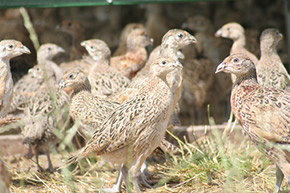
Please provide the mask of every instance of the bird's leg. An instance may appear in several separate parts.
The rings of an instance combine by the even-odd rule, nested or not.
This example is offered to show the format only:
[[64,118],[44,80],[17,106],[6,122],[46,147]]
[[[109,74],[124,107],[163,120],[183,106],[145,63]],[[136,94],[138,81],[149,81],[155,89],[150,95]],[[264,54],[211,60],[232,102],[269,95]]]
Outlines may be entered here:
[[33,157],[32,148],[30,144],[28,146],[29,148],[27,154],[26,153],[24,157],[28,159],[32,158]]
[[39,154],[39,150],[37,148],[35,152],[36,163],[39,171],[43,171],[43,169],[39,164],[39,159],[38,158]]
[[123,178],[126,186],[127,192],[127,193],[131,193],[132,191],[131,190],[132,188],[130,182],[129,184],[129,180],[128,177],[129,179],[128,171],[126,167],[127,166],[122,165],[121,169],[122,175],[123,173]]
[[[278,166],[276,164],[276,182],[274,192],[277,193],[279,192],[280,188],[284,175]],[[288,184],[289,182],[289,175],[288,177]]]
[[55,170],[53,166],[51,161],[49,152],[47,152],[47,156],[49,167],[46,169],[50,172],[53,173]]
[[140,174],[138,176],[138,182],[144,186],[148,188],[152,188],[152,187],[149,183],[146,177],[146,174],[150,173],[148,172],[146,163],[145,161],[142,165],[140,170]]
[[118,174],[117,180],[116,181],[112,188],[105,188],[99,190],[102,192],[111,193],[115,193],[120,192],[121,188],[122,180],[123,178],[122,165],[121,168]]

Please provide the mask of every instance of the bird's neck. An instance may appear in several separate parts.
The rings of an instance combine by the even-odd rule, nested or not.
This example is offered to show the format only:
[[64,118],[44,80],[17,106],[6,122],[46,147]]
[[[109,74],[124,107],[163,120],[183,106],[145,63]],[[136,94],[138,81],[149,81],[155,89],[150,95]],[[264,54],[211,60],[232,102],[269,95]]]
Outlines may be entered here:
[[231,52],[233,52],[237,53],[241,48],[245,48],[246,42],[246,41],[245,37],[241,35],[239,38],[233,40],[233,44],[231,50]]
[[254,67],[253,69],[252,69],[246,74],[241,75],[237,75],[236,78],[235,82],[233,86],[236,87],[234,86],[239,86],[241,84],[253,85],[257,85],[258,83],[257,79],[256,70]]
[[88,81],[87,83],[83,85],[78,87],[79,88],[75,88],[71,95],[71,99],[72,98],[76,96],[81,93],[86,92],[91,93],[91,86]]
[[273,57],[279,57],[277,51],[276,46],[272,45],[272,46],[261,44],[261,49],[260,47],[261,51],[261,57],[267,56],[272,58]]

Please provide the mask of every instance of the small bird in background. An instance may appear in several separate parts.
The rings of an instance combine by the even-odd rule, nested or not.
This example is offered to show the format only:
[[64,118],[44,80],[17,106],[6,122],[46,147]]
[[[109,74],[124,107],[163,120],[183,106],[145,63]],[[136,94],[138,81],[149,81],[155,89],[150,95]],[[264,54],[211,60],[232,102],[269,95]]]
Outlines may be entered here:
[[54,85],[43,85],[35,94],[31,99],[28,105],[25,109],[25,114],[31,121],[27,124],[26,124],[22,130],[23,139],[23,143],[29,145],[35,153],[36,163],[39,170],[41,171],[43,170],[39,163],[38,157],[41,150],[46,153],[48,161],[48,171],[52,172],[55,170],[52,164],[50,157],[50,149],[54,147],[59,141],[57,135],[64,131],[67,125],[68,115],[68,102],[69,102],[67,94],[63,91],[54,87],[56,86]]
[[129,34],[132,30],[139,29],[145,29],[144,25],[140,23],[128,23],[123,29],[120,36],[118,48],[116,50],[113,54],[113,56],[118,56],[126,54],[127,50],[127,38]]
[[100,155],[109,162],[121,164],[121,169],[126,186],[128,191],[130,191],[130,183],[132,182],[136,192],[141,193],[137,180],[138,174],[141,166],[145,160],[159,144],[164,137],[169,119],[174,109],[173,103],[174,99],[173,93],[166,82],[166,78],[167,74],[177,68],[182,68],[182,65],[178,62],[169,58],[161,58],[152,63],[152,72],[146,85],[133,97],[128,100],[113,111],[105,120],[89,141],[86,146],[82,148],[80,152],[69,161],[74,162],[82,158],[89,156],[95,156]]
[[110,61],[110,65],[114,67],[119,71],[125,76],[130,79],[132,79],[135,75],[144,65],[147,60],[148,55],[147,52],[146,47],[153,44],[153,39],[149,37],[147,31],[143,29],[134,29],[128,34],[127,41],[127,50],[126,54],[119,56],[111,57]]
[[73,60],[80,59],[82,58],[84,53],[85,53],[85,49],[84,48],[80,46],[81,41],[85,40],[85,33],[84,29],[80,23],[81,22],[70,20],[63,20],[61,24],[56,27],[56,30],[69,34],[72,38],[72,45],[70,55],[70,61]]
[[30,54],[30,52],[28,48],[24,46],[21,42],[14,40],[3,40],[1,41],[0,42],[0,116],[1,118],[5,117],[8,113],[11,103],[13,95],[13,82],[11,73],[10,68],[10,59],[23,54]]
[[54,44],[47,43],[49,44],[44,44],[40,46],[37,52],[37,64],[33,68],[28,71],[28,73],[18,80],[14,86],[13,91],[14,92],[10,109],[8,111],[12,113],[19,110],[23,110],[23,109],[38,89],[43,85],[45,81],[52,81],[57,82],[62,77],[62,72],[60,68],[57,64],[52,61],[55,56],[60,53],[64,53],[64,49]]
[[110,62],[111,52],[108,46],[104,41],[97,39],[87,40],[82,42],[81,45],[84,46],[92,59],[92,66],[88,75],[89,80],[91,85],[91,90],[94,95],[105,98],[121,91],[128,87],[130,80],[115,68],[110,66]]
[[290,94],[282,90],[261,85],[258,84],[255,66],[253,62],[246,54],[234,54],[224,59],[224,60],[217,68],[216,73],[220,72],[231,73],[235,74],[236,79],[233,85],[231,96],[231,104],[232,110],[243,129],[253,143],[275,163],[277,167],[276,174],[276,181],[275,192],[279,192],[279,190],[284,176],[289,186],[290,184],[290,131]]
[[[246,39],[244,29],[240,24],[235,22],[224,24],[215,34],[216,37],[221,37],[231,39],[233,42],[230,52],[230,56],[232,54],[241,53],[246,54],[253,61],[255,65],[258,63],[258,59],[255,55],[250,52],[245,48],[246,44]],[[230,129],[232,120],[233,120],[233,115],[232,111],[231,111],[229,120],[224,132],[224,135],[227,134]],[[235,75],[231,74],[232,83],[236,82],[235,81]],[[235,125],[235,121],[233,125]]]
[[258,59],[255,55],[250,52],[245,48],[246,44],[245,30],[244,29],[240,24],[235,22],[230,22],[232,23],[228,23],[222,26],[215,34],[216,37],[221,37],[231,39],[233,42],[230,52],[230,56],[232,54],[239,53],[243,53],[249,56],[249,58],[255,63],[253,64],[257,64],[258,60]]
[[279,56],[276,48],[278,44],[283,37],[283,36],[279,31],[279,30],[272,28],[268,28],[270,29],[265,29],[262,33],[260,39],[260,43],[261,57],[256,66],[257,73],[258,83],[267,87],[271,87],[281,89],[290,89],[290,77]]

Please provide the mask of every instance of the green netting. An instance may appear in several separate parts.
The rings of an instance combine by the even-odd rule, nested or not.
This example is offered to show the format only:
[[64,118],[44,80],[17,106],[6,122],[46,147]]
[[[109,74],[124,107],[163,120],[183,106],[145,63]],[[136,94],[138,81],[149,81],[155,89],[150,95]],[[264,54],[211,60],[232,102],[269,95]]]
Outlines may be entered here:
[[222,1],[220,0],[0,0],[0,8],[7,8],[28,7],[66,7],[83,6],[87,6],[108,5],[125,5],[138,4],[159,3],[175,3],[188,2],[209,1]]

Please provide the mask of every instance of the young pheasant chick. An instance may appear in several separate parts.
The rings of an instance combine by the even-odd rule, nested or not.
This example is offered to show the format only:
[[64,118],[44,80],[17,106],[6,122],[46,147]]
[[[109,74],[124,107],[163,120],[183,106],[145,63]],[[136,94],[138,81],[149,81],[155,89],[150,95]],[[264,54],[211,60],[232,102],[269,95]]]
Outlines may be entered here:
[[54,82],[58,81],[61,77],[62,73],[61,69],[51,60],[58,54],[64,52],[64,49],[54,44],[47,43],[49,44],[44,44],[40,46],[39,50],[37,52],[37,64],[33,68],[28,71],[28,74],[24,75],[20,80],[18,80],[14,86],[13,91],[14,92],[11,105],[9,112],[13,112],[17,110],[21,109],[26,106],[30,99],[40,87],[44,84],[45,80],[50,80],[50,81],[54,80]]
[[24,138],[23,143],[31,146],[35,153],[36,163],[39,169],[42,170],[42,168],[39,164],[38,159],[39,151],[41,150],[46,153],[48,161],[48,171],[53,173],[54,169],[50,157],[49,153],[51,148],[57,144],[58,139],[55,134],[62,131],[65,128],[68,115],[68,111],[67,107],[68,101],[68,96],[63,91],[53,88],[55,87],[50,88],[45,85],[39,89],[36,94],[32,97],[28,106],[25,110],[26,115],[31,118],[31,122],[25,125],[22,131],[22,134]]
[[123,90],[130,84],[130,80],[126,77],[120,72],[115,69],[115,68],[110,66],[110,60],[111,52],[108,46],[104,41],[96,39],[87,40],[82,42],[81,45],[84,46],[93,60],[93,66],[92,66],[88,77],[90,82],[93,94],[102,97],[107,97]]
[[0,42],[0,92],[0,118],[6,116],[9,110],[11,104],[13,93],[13,82],[11,73],[10,68],[10,59],[23,54],[30,54],[30,52],[28,48],[24,46],[21,42],[14,40],[3,40],[1,41]]
[[127,38],[129,34],[132,30],[139,29],[145,29],[144,25],[140,23],[130,23],[126,25],[122,31],[120,36],[119,45],[115,52],[114,52],[113,56],[118,56],[126,54],[127,50]]
[[140,193],[141,191],[138,184],[137,179],[140,168],[145,160],[159,144],[164,137],[170,115],[171,115],[174,109],[174,98],[171,90],[166,81],[167,74],[177,68],[182,68],[182,65],[178,62],[169,58],[160,58],[153,63],[151,76],[146,85],[134,96],[116,108],[104,121],[94,134],[87,144],[71,161],[75,161],[83,157],[100,155],[108,161],[122,165],[122,171],[127,189],[130,191],[131,186],[128,182],[132,182],[136,192]]
[[259,76],[257,76],[259,84],[263,85],[267,87],[272,87],[280,89],[285,89],[290,86],[290,77],[279,56],[277,53],[277,49],[276,48],[279,42],[283,37],[283,36],[278,30],[273,28],[269,28],[264,30],[261,35],[260,40],[261,57],[256,66],[257,74]]
[[231,105],[233,113],[245,132],[254,143],[259,146],[264,153],[277,165],[275,193],[279,191],[284,176],[286,179],[289,186],[290,184],[290,153],[289,149],[290,145],[290,108],[289,110],[290,102],[290,94],[284,91],[275,88],[267,87],[258,84],[256,74],[255,65],[246,54],[233,54],[226,58],[217,68],[216,73],[223,71],[226,73],[232,73],[236,75],[236,79],[234,83],[231,95]]
[[130,79],[134,77],[136,73],[137,72],[143,67],[148,57],[147,52],[145,48],[153,43],[153,39],[149,37],[145,29],[134,29],[128,34],[127,41],[127,50],[126,54],[119,56],[112,57],[110,61],[112,67],[113,66],[114,67],[119,71],[125,76]]

